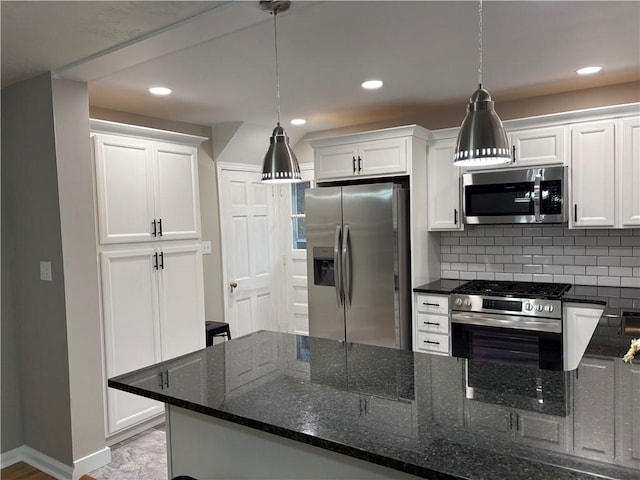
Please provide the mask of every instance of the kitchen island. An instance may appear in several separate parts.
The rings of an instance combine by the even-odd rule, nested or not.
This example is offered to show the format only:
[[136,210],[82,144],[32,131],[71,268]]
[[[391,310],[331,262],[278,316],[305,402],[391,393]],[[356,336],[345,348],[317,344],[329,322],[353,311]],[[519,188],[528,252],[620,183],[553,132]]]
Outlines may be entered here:
[[611,331],[597,338],[600,345],[594,355],[587,354],[577,372],[556,372],[505,366],[357,344],[262,331],[109,380],[110,387],[166,402],[170,477],[188,474],[200,480],[219,478],[398,478],[469,479],[569,479],[608,478],[636,480],[640,477],[640,365],[623,364],[624,342],[611,342],[609,350],[601,348]]

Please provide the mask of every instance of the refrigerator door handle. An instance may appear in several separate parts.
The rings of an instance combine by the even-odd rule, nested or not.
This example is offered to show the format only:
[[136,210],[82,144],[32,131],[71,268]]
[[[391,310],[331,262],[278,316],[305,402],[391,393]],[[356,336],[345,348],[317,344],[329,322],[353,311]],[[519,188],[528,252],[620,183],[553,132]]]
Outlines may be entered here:
[[343,307],[343,299],[342,276],[342,270],[340,260],[340,254],[342,238],[341,231],[341,225],[336,226],[334,241],[334,264],[335,286],[337,301],[339,307]]
[[351,304],[351,289],[352,275],[351,254],[350,235],[349,226],[345,224],[342,246],[342,259],[341,266],[343,269],[342,276],[344,303],[347,308],[350,308]]

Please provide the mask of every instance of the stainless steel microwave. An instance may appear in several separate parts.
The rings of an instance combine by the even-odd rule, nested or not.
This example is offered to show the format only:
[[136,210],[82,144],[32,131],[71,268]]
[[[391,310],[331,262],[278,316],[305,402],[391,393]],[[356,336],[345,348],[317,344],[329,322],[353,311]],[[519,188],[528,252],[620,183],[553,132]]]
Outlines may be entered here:
[[467,173],[462,174],[464,220],[466,224],[508,224],[531,223],[559,223],[566,222],[567,180],[567,168],[562,166],[520,169],[508,169],[499,171]]

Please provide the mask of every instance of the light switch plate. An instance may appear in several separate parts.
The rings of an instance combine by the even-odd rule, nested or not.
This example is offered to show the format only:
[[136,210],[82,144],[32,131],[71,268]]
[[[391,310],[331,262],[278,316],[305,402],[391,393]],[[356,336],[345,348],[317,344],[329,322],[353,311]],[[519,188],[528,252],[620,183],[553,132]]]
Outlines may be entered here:
[[202,249],[202,254],[204,255],[213,253],[212,252],[212,250],[211,241],[202,241],[201,245]]
[[49,261],[41,261],[40,264],[40,279],[44,281],[52,281],[52,277],[51,262]]

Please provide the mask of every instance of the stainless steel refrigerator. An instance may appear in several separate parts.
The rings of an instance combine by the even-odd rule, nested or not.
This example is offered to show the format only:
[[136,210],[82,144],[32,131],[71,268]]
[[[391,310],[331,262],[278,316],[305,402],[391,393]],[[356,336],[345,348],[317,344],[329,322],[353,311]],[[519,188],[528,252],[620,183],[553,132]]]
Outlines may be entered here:
[[411,349],[409,232],[408,191],[393,183],[372,184],[314,188],[306,191],[307,259],[309,310],[309,336],[404,349]]

